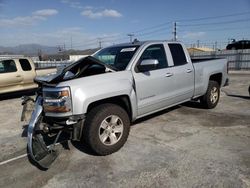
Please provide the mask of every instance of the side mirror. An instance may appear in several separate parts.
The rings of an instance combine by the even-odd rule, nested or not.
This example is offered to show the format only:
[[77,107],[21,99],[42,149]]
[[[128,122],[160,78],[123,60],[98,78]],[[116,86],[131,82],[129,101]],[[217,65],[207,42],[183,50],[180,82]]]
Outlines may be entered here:
[[145,72],[156,68],[159,63],[160,62],[156,59],[147,59],[145,60],[141,60],[143,61],[139,64],[141,65],[138,65],[138,70],[141,72]]

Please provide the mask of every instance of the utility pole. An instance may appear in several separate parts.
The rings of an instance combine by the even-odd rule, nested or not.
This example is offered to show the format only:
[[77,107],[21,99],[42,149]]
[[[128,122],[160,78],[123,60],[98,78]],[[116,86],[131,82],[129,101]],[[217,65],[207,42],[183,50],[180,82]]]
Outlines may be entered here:
[[70,39],[71,39],[71,49],[73,49],[72,46],[72,35]]
[[201,47],[200,46],[200,40],[197,40],[197,48]]
[[101,42],[102,38],[97,38],[98,40],[100,50],[102,47],[102,40]]
[[38,49],[38,55],[39,61],[42,61],[42,50],[40,49]]
[[173,41],[177,41],[177,22],[174,22],[173,25]]
[[132,43],[133,38],[134,34],[131,33],[126,35],[129,36],[130,40],[130,43]]

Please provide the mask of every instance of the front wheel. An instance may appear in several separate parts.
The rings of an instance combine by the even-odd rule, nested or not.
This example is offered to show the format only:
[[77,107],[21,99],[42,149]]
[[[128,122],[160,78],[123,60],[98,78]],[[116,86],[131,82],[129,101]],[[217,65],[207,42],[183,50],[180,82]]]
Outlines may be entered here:
[[124,109],[119,106],[115,104],[102,104],[92,109],[88,114],[85,123],[83,133],[83,137],[85,141],[88,145],[96,154],[101,155],[108,155],[117,151],[124,145],[128,137],[130,128],[130,120],[127,113]]
[[208,86],[207,90],[204,96],[201,97],[200,101],[202,105],[203,106],[208,109],[210,109],[215,108],[219,101],[220,95],[220,87],[218,83],[218,82],[210,80]]

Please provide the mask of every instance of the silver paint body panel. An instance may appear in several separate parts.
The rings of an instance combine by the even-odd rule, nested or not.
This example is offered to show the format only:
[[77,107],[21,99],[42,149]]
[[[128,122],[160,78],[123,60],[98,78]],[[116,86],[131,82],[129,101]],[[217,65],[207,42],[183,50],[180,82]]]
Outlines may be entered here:
[[[193,64],[187,50],[183,44],[178,42],[156,41],[150,41],[148,42],[141,43],[139,48],[124,71],[120,71],[107,73],[60,82],[56,87],[70,87],[72,97],[73,115],[84,114],[86,113],[89,105],[94,102],[104,99],[120,96],[127,96],[130,101],[132,113],[132,120],[136,119],[155,112],[184,102],[203,95],[206,93],[210,76],[214,74],[221,73],[222,75],[222,82],[221,84],[223,87],[228,77],[227,70],[227,61],[224,59],[211,60]],[[144,50],[149,46],[155,44],[162,44],[164,47],[168,64],[169,67],[151,71],[144,73],[139,73],[134,70],[138,61]],[[177,43],[182,45],[186,56],[187,64],[180,66],[173,66],[173,59],[168,44],[171,43]],[[48,115],[58,117],[58,114],[50,114]]]

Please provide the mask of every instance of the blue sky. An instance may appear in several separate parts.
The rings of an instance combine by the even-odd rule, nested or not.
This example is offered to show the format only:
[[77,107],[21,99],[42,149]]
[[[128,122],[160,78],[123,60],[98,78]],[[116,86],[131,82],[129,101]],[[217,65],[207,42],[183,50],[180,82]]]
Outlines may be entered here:
[[72,47],[76,49],[84,49],[98,46],[98,41],[102,41],[102,45],[105,46],[116,43],[129,41],[128,33],[133,33],[138,40],[161,39],[172,39],[172,23],[177,20],[177,32],[178,40],[182,41],[188,45],[194,44],[199,40],[200,45],[213,46],[217,40],[218,47],[223,47],[227,42],[229,38],[233,38],[240,39],[245,38],[250,39],[250,0],[188,0],[190,1],[178,0],[173,1],[167,0],[156,0],[152,1],[146,0],[89,0],[45,0],[41,1],[23,0],[0,0],[0,46],[15,46],[21,44],[35,43],[44,45],[55,46],[65,46],[67,50]]

